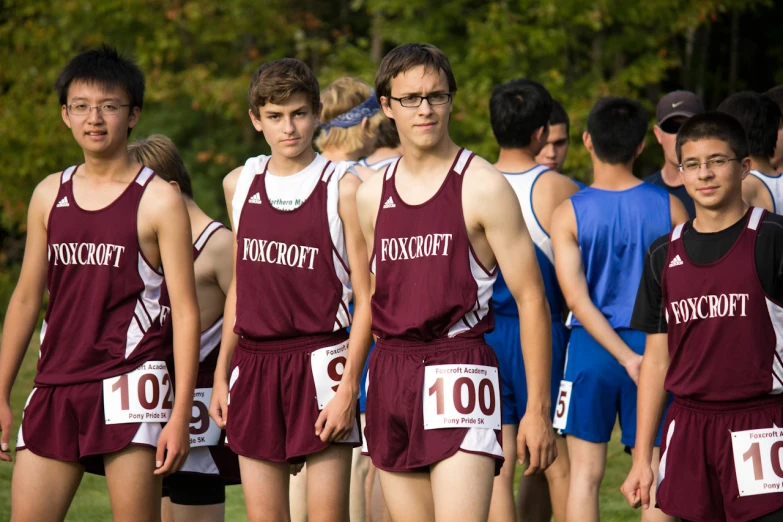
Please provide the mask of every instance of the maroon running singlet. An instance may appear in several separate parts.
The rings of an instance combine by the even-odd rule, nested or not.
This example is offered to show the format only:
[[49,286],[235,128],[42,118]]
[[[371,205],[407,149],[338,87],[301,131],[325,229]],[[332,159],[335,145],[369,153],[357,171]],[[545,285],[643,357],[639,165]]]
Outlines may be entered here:
[[748,214],[747,224],[733,247],[719,260],[706,266],[693,263],[688,257],[682,241],[683,224],[675,228],[670,237],[667,264],[663,272],[661,284],[668,325],[668,343],[671,360],[665,383],[666,389],[674,394],[675,400],[668,412],[663,432],[657,501],[662,510],[668,514],[691,520],[712,520],[745,521],[757,518],[782,507],[780,457],[775,445],[783,445],[783,405],[783,308],[766,294],[756,274],[755,246],[759,225],[766,211],[754,207]]
[[[395,184],[399,159],[386,169],[375,231],[375,243],[370,267],[376,276],[376,286],[372,301],[373,332],[378,336],[378,343],[370,358],[366,420],[367,451],[378,468],[398,472],[427,471],[430,465],[447,458],[460,450],[487,455],[497,459],[498,471],[503,459],[500,443],[500,417],[496,429],[485,424],[494,415],[500,415],[499,382],[495,353],[484,341],[483,334],[493,328],[491,296],[498,269],[488,270],[482,266],[471,247],[463,215],[462,198],[463,175],[475,155],[469,151],[460,149],[441,187],[431,199],[419,205],[409,205],[399,196]],[[459,413],[450,414],[452,397],[465,397],[465,403],[453,405]]]
[[[146,260],[139,246],[137,218],[139,203],[155,172],[144,166],[121,195],[105,208],[93,211],[81,209],[73,196],[73,176],[78,167],[70,167],[61,173],[61,184],[49,218],[47,231],[49,303],[41,331],[41,346],[35,385],[25,408],[17,446],[29,449],[38,455],[65,461],[80,461],[89,471],[102,472],[102,454],[119,451],[131,443],[155,446],[161,429],[160,422],[127,422],[110,424],[105,418],[103,380],[131,373],[145,362],[159,361],[163,369],[156,369],[158,378],[166,371],[164,362],[170,358],[172,345],[166,325],[170,310],[165,297],[163,274]],[[161,404],[161,389],[158,385],[157,406]]]
[[[268,157],[250,158],[241,173],[233,203],[237,241],[236,282],[237,299],[235,331],[240,337],[233,359],[229,385],[229,416],[226,442],[238,455],[275,462],[300,462],[308,455],[329,447],[314,434],[314,426],[320,411],[334,394],[346,361],[351,289],[342,225],[338,212],[339,182],[346,169],[319,156],[301,173],[318,175],[313,192],[293,211],[274,208],[266,183]],[[357,423],[348,444],[359,445],[361,441]]]

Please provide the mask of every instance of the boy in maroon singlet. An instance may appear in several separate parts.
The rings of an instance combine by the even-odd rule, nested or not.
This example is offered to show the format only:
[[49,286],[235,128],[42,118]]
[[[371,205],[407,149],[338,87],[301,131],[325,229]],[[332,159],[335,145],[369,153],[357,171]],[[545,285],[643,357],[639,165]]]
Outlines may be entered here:
[[493,481],[503,459],[500,430],[500,384],[495,353],[484,341],[483,334],[494,327],[490,300],[499,265],[524,320],[521,334],[527,373],[528,393],[527,412],[519,425],[518,445],[520,462],[529,454],[528,474],[542,471],[555,459],[556,449],[549,413],[551,351],[550,314],[534,250],[515,193],[501,174],[489,163],[450,141],[448,123],[457,86],[447,57],[429,44],[408,44],[396,48],[385,57],[376,76],[376,94],[386,115],[396,123],[404,156],[370,178],[359,188],[357,199],[362,227],[371,255],[371,270],[374,274],[373,329],[379,340],[369,362],[366,435],[370,457],[379,470],[385,499],[393,520],[487,520]]
[[[224,178],[224,189],[235,236],[234,277],[226,299],[223,336],[215,377],[210,413],[220,427],[226,427],[226,444],[238,454],[249,520],[289,520],[289,464],[307,463],[308,519],[347,521],[352,447],[361,445],[357,409],[359,382],[370,342],[369,274],[366,248],[356,213],[355,192],[362,181],[355,175],[345,175],[349,163],[334,163],[312,150],[312,139],[320,109],[320,91],[316,77],[304,63],[291,58],[263,64],[255,73],[249,89],[250,118],[255,128],[263,134],[273,153],[252,158]],[[347,307],[354,297],[353,320]]]
[[162,522],[198,520],[218,522],[224,520],[225,502],[225,485],[239,483],[239,469],[237,456],[223,444],[222,430],[209,418],[208,409],[222,332],[224,303],[233,272],[231,252],[232,235],[222,224],[208,216],[194,201],[191,178],[174,143],[164,135],[153,135],[129,144],[128,151],[135,160],[152,169],[181,193],[190,219],[192,236],[196,289],[199,305],[201,330],[198,374],[194,396],[194,413],[190,426],[190,452],[180,471],[168,477],[164,482],[164,497],[162,505]]
[[648,250],[631,326],[648,334],[638,389],[638,426],[633,468],[621,489],[632,506],[650,508],[652,445],[669,391],[675,396],[663,426],[656,501],[661,510],[684,521],[783,521],[783,473],[780,450],[783,446],[783,270],[783,218],[760,208],[749,207],[742,201],[742,180],[749,174],[751,163],[746,135],[740,123],[728,114],[712,112],[694,116],[683,124],[677,135],[676,150],[685,187],[695,203],[696,217],[654,242]]
[[[84,153],[84,163],[45,178],[36,188],[29,207],[26,248],[21,275],[8,308],[0,353],[0,421],[3,451],[7,451],[12,420],[8,396],[39,315],[44,288],[49,290],[49,302],[41,332],[40,354],[34,388],[24,410],[17,446],[17,459],[12,482],[12,521],[63,520],[85,471],[106,473],[114,521],[155,520],[160,516],[161,477],[180,468],[188,452],[188,430],[198,359],[198,321],[188,215],[181,198],[173,188],[127,155],[127,139],[132,128],[137,124],[143,102],[144,78],[138,67],[109,47],[78,54],[62,71],[56,83],[63,119]],[[176,394],[166,362],[171,356],[170,321],[175,335],[173,354],[177,370]]]

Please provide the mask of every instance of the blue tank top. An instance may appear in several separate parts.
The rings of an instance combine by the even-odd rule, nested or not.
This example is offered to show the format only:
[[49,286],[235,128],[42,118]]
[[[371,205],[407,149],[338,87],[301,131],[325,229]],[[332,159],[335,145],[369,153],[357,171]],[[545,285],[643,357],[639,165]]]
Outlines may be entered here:
[[[542,164],[522,173],[503,173],[516,193],[519,200],[524,218],[534,244],[536,256],[540,267],[553,322],[563,322],[564,300],[555,273],[554,258],[550,236],[541,226],[533,210],[532,195],[533,189],[540,176],[550,169]],[[498,276],[493,289],[492,301],[496,316],[505,316],[518,317],[518,311],[516,303],[505,282],[501,272]]]
[[[604,315],[613,328],[629,328],[647,249],[658,238],[668,233],[672,230],[669,193],[661,187],[647,183],[640,184],[624,191],[611,191],[588,187],[570,197],[574,209],[577,226],[577,236],[591,300]],[[582,324],[573,316],[572,325],[577,326]]]

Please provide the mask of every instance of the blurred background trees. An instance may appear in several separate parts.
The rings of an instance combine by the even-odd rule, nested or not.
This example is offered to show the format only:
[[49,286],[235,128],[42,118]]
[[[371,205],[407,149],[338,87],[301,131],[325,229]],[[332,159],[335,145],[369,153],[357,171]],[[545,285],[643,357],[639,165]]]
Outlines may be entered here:
[[[747,89],[763,91],[783,81],[783,41],[779,37],[783,4],[769,0],[604,0],[589,2],[574,0],[286,0],[58,0],[4,0],[0,5],[0,314],[4,313],[21,262],[27,203],[37,182],[46,175],[81,161],[81,153],[64,124],[52,85],[61,67],[76,53],[106,42],[135,57],[147,75],[147,94],[140,124],[131,139],[159,132],[170,136],[178,145],[194,180],[196,199],[209,214],[226,221],[220,179],[250,156],[269,151],[262,137],[254,131],[247,116],[246,91],[252,73],[262,62],[287,56],[303,59],[315,70],[323,86],[341,75],[354,75],[372,83],[380,58],[396,44],[425,40],[443,49],[451,60],[459,86],[451,127],[453,139],[494,161],[497,151],[488,121],[488,99],[494,85],[519,76],[541,81],[565,106],[572,119],[572,147],[565,171],[590,182],[589,160],[580,142],[586,116],[597,97],[608,94],[629,96],[642,100],[652,114],[660,94],[679,88],[694,90],[713,109],[730,93]],[[662,159],[651,132],[650,145],[636,166],[640,177],[654,171]]]

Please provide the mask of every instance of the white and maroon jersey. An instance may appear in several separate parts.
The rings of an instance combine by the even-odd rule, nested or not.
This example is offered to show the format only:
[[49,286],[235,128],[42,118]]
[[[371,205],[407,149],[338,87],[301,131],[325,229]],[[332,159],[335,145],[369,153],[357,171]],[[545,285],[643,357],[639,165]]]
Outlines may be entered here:
[[[213,324],[201,332],[200,339],[199,369],[197,383],[197,387],[201,387],[212,386],[212,381],[217,362],[221,342],[223,322],[223,315],[217,318]],[[204,229],[195,242],[193,246],[193,257],[195,262],[214,233],[220,229],[225,227],[217,221],[213,221]]]
[[750,174],[754,176],[761,181],[769,192],[773,205],[773,212],[777,214],[783,214],[783,174],[779,173],[777,176],[773,177],[756,170],[751,170]]
[[376,286],[372,301],[373,332],[381,339],[401,339],[415,341],[430,341],[458,336],[479,337],[494,327],[491,299],[493,285],[497,276],[497,267],[487,270],[478,259],[470,243],[463,214],[462,199],[463,176],[474,156],[471,151],[460,149],[441,187],[432,198],[422,204],[410,205],[403,201],[395,187],[395,175],[399,160],[387,168],[384,178],[381,201],[375,229],[374,249],[371,258],[371,271],[376,275]]
[[668,331],[668,344],[671,360],[665,382],[666,389],[676,396],[705,401],[735,401],[752,399],[783,392],[783,307],[766,292],[757,275],[755,248],[759,226],[767,211],[754,207],[748,214],[743,231],[728,252],[713,263],[702,265],[691,262],[682,241],[684,223],[675,228],[670,237],[667,260],[661,279],[661,286]]
[[364,158],[358,161],[357,164],[364,167],[375,171],[379,171],[386,168],[391,165],[395,163],[399,158],[399,156],[394,156],[377,161],[371,164],[367,162],[367,158]]
[[145,166],[117,199],[103,209],[91,211],[80,208],[74,197],[72,179],[77,167],[70,167],[61,173],[61,184],[48,221],[47,240],[48,267],[47,282],[49,301],[41,332],[41,345],[35,386],[50,386],[92,382],[127,373],[146,361],[167,359],[171,349],[171,342],[162,326],[168,319],[169,306],[162,299],[164,277],[160,269],[151,266],[140,250],[137,227],[137,216],[140,199],[155,173]]
[[[336,164],[317,154],[312,163],[300,173],[277,179],[267,171],[270,156],[261,156],[248,159],[240,175],[232,206],[237,243],[236,280],[237,299],[235,333],[253,340],[281,339],[328,333],[344,329],[352,323],[348,307],[352,293],[343,227],[338,211],[339,182],[349,165],[345,162]],[[284,193],[272,193],[270,184],[279,186],[282,179],[288,188]],[[290,206],[280,205],[280,201],[294,203]],[[301,196],[307,187],[312,187],[307,195]]]

